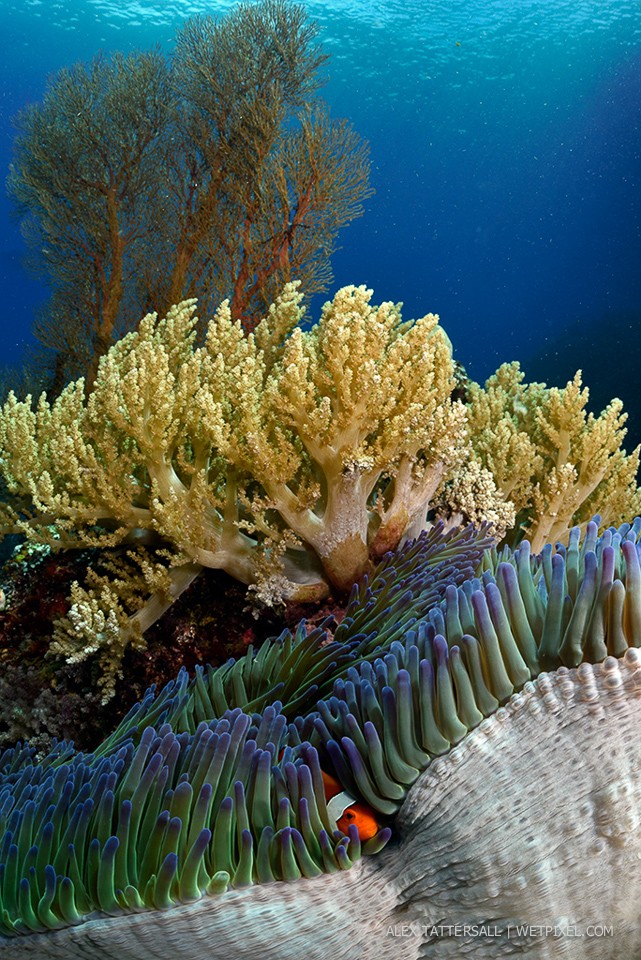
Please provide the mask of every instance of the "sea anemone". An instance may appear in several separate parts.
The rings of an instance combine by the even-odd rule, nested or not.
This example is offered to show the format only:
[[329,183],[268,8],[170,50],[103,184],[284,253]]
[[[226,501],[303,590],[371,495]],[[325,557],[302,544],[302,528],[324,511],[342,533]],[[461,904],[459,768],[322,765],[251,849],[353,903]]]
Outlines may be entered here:
[[[427,537],[385,562],[370,584],[355,589],[349,614],[331,638],[322,629],[285,634],[239,660],[188,677],[184,671],[157,696],[152,689],[92,755],[78,754],[65,742],[39,761],[27,745],[6,751],[0,760],[0,949],[12,957],[244,958],[345,957],[388,958],[510,955],[510,951],[539,957],[637,957],[641,939],[619,890],[638,876],[641,747],[637,735],[641,682],[641,570],[639,559],[640,520],[597,537],[597,522],[572,532],[569,544],[532,557],[525,543],[513,552],[485,551],[481,576],[444,584]],[[365,841],[355,821],[341,830],[324,788],[323,772],[334,775],[347,793],[346,804],[367,804],[379,828]],[[565,919],[565,924],[617,923],[612,942],[577,937],[576,944],[536,930]],[[428,593],[429,606],[417,619],[417,598]],[[461,922],[461,936],[436,928]],[[498,932],[494,938],[478,928],[492,921]],[[460,549],[472,550],[469,532]]]

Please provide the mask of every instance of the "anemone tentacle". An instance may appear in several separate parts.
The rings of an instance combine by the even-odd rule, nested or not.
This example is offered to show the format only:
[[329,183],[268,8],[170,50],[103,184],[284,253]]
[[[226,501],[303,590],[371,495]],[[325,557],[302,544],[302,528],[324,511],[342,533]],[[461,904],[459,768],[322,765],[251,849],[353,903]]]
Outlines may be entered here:
[[[301,955],[303,930],[306,957],[325,957],[331,943],[330,917],[341,918],[348,940],[334,956],[375,958],[419,956],[450,957],[460,949],[422,932],[411,945],[382,934],[381,922],[427,924],[446,906],[452,917],[542,923],[569,883],[575,919],[598,921],[595,885],[604,877],[603,909],[620,922],[624,945],[639,947],[627,910],[617,901],[620,882],[640,883],[641,841],[633,828],[641,805],[639,722],[641,710],[641,521],[599,535],[596,522],[572,533],[568,547],[550,547],[534,558],[526,545],[497,557],[486,553],[479,578],[468,567],[487,545],[484,530],[445,540],[440,530],[386,559],[372,581],[355,589],[347,616],[331,637],[322,629],[284,634],[241,660],[188,677],[185,670],[157,696],[152,689],[93,755],[80,754],[63,742],[41,761],[26,744],[0,755],[0,949],[12,957],[153,957],[192,960],[229,956],[232,928],[240,921],[272,925],[283,941],[261,950],[264,957],[285,960]],[[333,772],[354,801],[367,803],[379,821],[374,837],[364,841],[354,824],[342,831],[328,807],[322,772]],[[554,846],[547,852],[540,810],[522,808],[547,769],[546,751],[557,751],[558,777],[545,777],[545,809],[563,811]],[[178,943],[190,924],[216,940],[216,948]],[[534,957],[567,956],[527,935],[521,947]],[[507,802],[517,804],[521,816],[498,844]],[[332,913],[325,897],[352,898],[362,915],[347,918],[342,901]],[[587,942],[568,957],[637,956],[633,953],[599,953]],[[241,960],[253,954],[245,930],[234,954]],[[488,956],[509,956],[514,946],[505,936]],[[533,765],[518,785],[519,750]],[[469,938],[465,948],[484,958],[486,946]],[[151,946],[154,926],[167,932],[167,942]],[[588,891],[588,909],[579,909],[582,887]],[[311,921],[318,927],[315,943],[309,942]]]
[[641,890],[640,784],[641,742],[637,734],[641,713],[641,654],[631,647],[622,658],[541,675],[423,772],[410,790],[395,822],[396,837],[379,855],[360,859],[351,869],[308,879],[232,889],[225,894],[174,907],[115,916],[93,915],[79,925],[0,942],[10,960],[247,960],[258,955],[267,960],[375,960],[442,960],[470,956],[483,960],[518,957],[536,960],[630,960],[641,955],[638,901]]
[[257,711],[280,700],[285,714],[292,717],[313,710],[319,698],[330,693],[334,681],[351,664],[363,658],[372,659],[422,619],[435,604],[442,600],[449,586],[461,584],[471,577],[493,542],[487,526],[462,528],[445,531],[440,521],[429,531],[382,558],[371,579],[367,577],[353,588],[343,619],[338,627],[330,617],[319,627],[309,631],[303,620],[293,633],[285,629],[280,636],[264,643],[257,652],[250,644],[246,656],[213,669],[197,667],[192,682],[185,669],[156,696],[153,688],[133,707],[114,732],[98,749],[103,755],[128,738],[138,736],[147,724],[171,723],[173,730],[194,732],[201,720],[210,720],[237,706],[246,711]]
[[291,881],[349,868],[364,853],[378,852],[391,836],[387,827],[362,845],[355,826],[344,836],[328,815],[317,751],[307,743],[300,746],[295,761],[286,745],[287,721],[274,705],[253,719],[238,708],[219,720],[200,724],[195,734],[177,734],[167,725],[145,728],[136,749],[131,742],[99,759],[78,754],[68,763],[29,763],[29,756],[6,755],[0,799],[0,833],[4,834],[0,856],[0,933],[7,938],[76,924],[95,911],[110,915],[149,909],[163,909],[258,882]]

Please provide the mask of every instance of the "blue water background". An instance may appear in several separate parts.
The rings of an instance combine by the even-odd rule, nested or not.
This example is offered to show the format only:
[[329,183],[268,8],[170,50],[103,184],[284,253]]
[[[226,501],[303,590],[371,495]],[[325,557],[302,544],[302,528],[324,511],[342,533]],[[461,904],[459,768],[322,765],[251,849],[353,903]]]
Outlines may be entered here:
[[[641,1],[637,0],[411,0],[376,3],[371,0],[308,0],[305,5],[322,26],[321,40],[331,57],[323,93],[335,116],[346,116],[371,143],[372,182],[377,194],[366,203],[365,215],[339,234],[340,250],[334,255],[335,288],[345,283],[367,283],[378,300],[403,300],[406,318],[438,311],[460,359],[474,378],[483,380],[503,360],[518,359],[540,379],[564,381],[580,365],[586,369],[598,406],[617,392],[632,409],[635,439],[641,432],[636,369],[641,315]],[[90,58],[99,51],[145,49],[157,43],[170,52],[175,28],[191,13],[222,14],[231,3],[88,0],[0,0],[0,168],[4,175],[11,159],[12,117],[24,104],[41,98],[48,75],[73,61]],[[29,341],[34,309],[46,296],[46,288],[23,270],[24,245],[4,191],[0,191],[0,362],[19,362]],[[325,297],[312,304],[314,316]]]

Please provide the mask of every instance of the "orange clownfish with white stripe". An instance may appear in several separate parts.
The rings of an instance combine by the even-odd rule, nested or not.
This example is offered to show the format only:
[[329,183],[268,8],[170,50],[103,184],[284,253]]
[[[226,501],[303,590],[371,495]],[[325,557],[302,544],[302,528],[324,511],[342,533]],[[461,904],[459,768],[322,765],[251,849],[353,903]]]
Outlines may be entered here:
[[366,804],[358,801],[344,790],[339,782],[333,776],[321,770],[329,815],[342,833],[347,834],[349,825],[355,824],[361,841],[371,839],[379,832],[380,827],[374,810]]

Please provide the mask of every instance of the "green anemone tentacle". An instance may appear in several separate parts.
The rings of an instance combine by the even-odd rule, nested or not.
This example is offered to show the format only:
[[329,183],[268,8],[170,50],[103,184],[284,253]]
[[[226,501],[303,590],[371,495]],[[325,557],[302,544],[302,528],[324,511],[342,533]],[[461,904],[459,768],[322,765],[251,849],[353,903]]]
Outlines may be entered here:
[[[308,737],[327,757],[337,776],[382,814],[389,815],[400,808],[410,786],[432,758],[444,753],[542,671],[578,666],[582,662],[598,663],[608,656],[621,656],[628,647],[641,647],[641,574],[640,553],[641,519],[604,532],[599,539],[597,521],[589,522],[582,543],[579,528],[572,530],[569,546],[546,547],[540,556],[532,557],[526,541],[513,551],[506,551],[481,577],[446,589],[444,600],[429,611],[425,619],[392,643],[384,656],[349,667],[314,713],[298,723],[300,737]],[[354,729],[363,729],[363,737],[354,736]]]
[[[307,633],[304,623],[237,662],[198,671],[191,681],[184,670],[157,695],[152,689],[92,755],[76,753],[70,743],[60,743],[41,761],[30,746],[20,744],[0,755],[0,946],[10,938],[82,923],[87,917],[163,909],[255,883],[290,882],[347,869],[362,856],[378,852],[392,836],[385,819],[393,817],[421,772],[545,669],[566,670],[583,661],[599,661],[641,644],[640,519],[598,537],[597,523],[589,523],[583,539],[573,530],[568,547],[548,548],[533,558],[526,543],[499,555],[489,550],[485,532],[432,533],[384,560],[370,582],[355,587],[346,618],[331,638],[325,629]],[[348,791],[378,814],[380,830],[364,842],[353,824],[343,833],[329,815],[322,772],[333,772]]]

